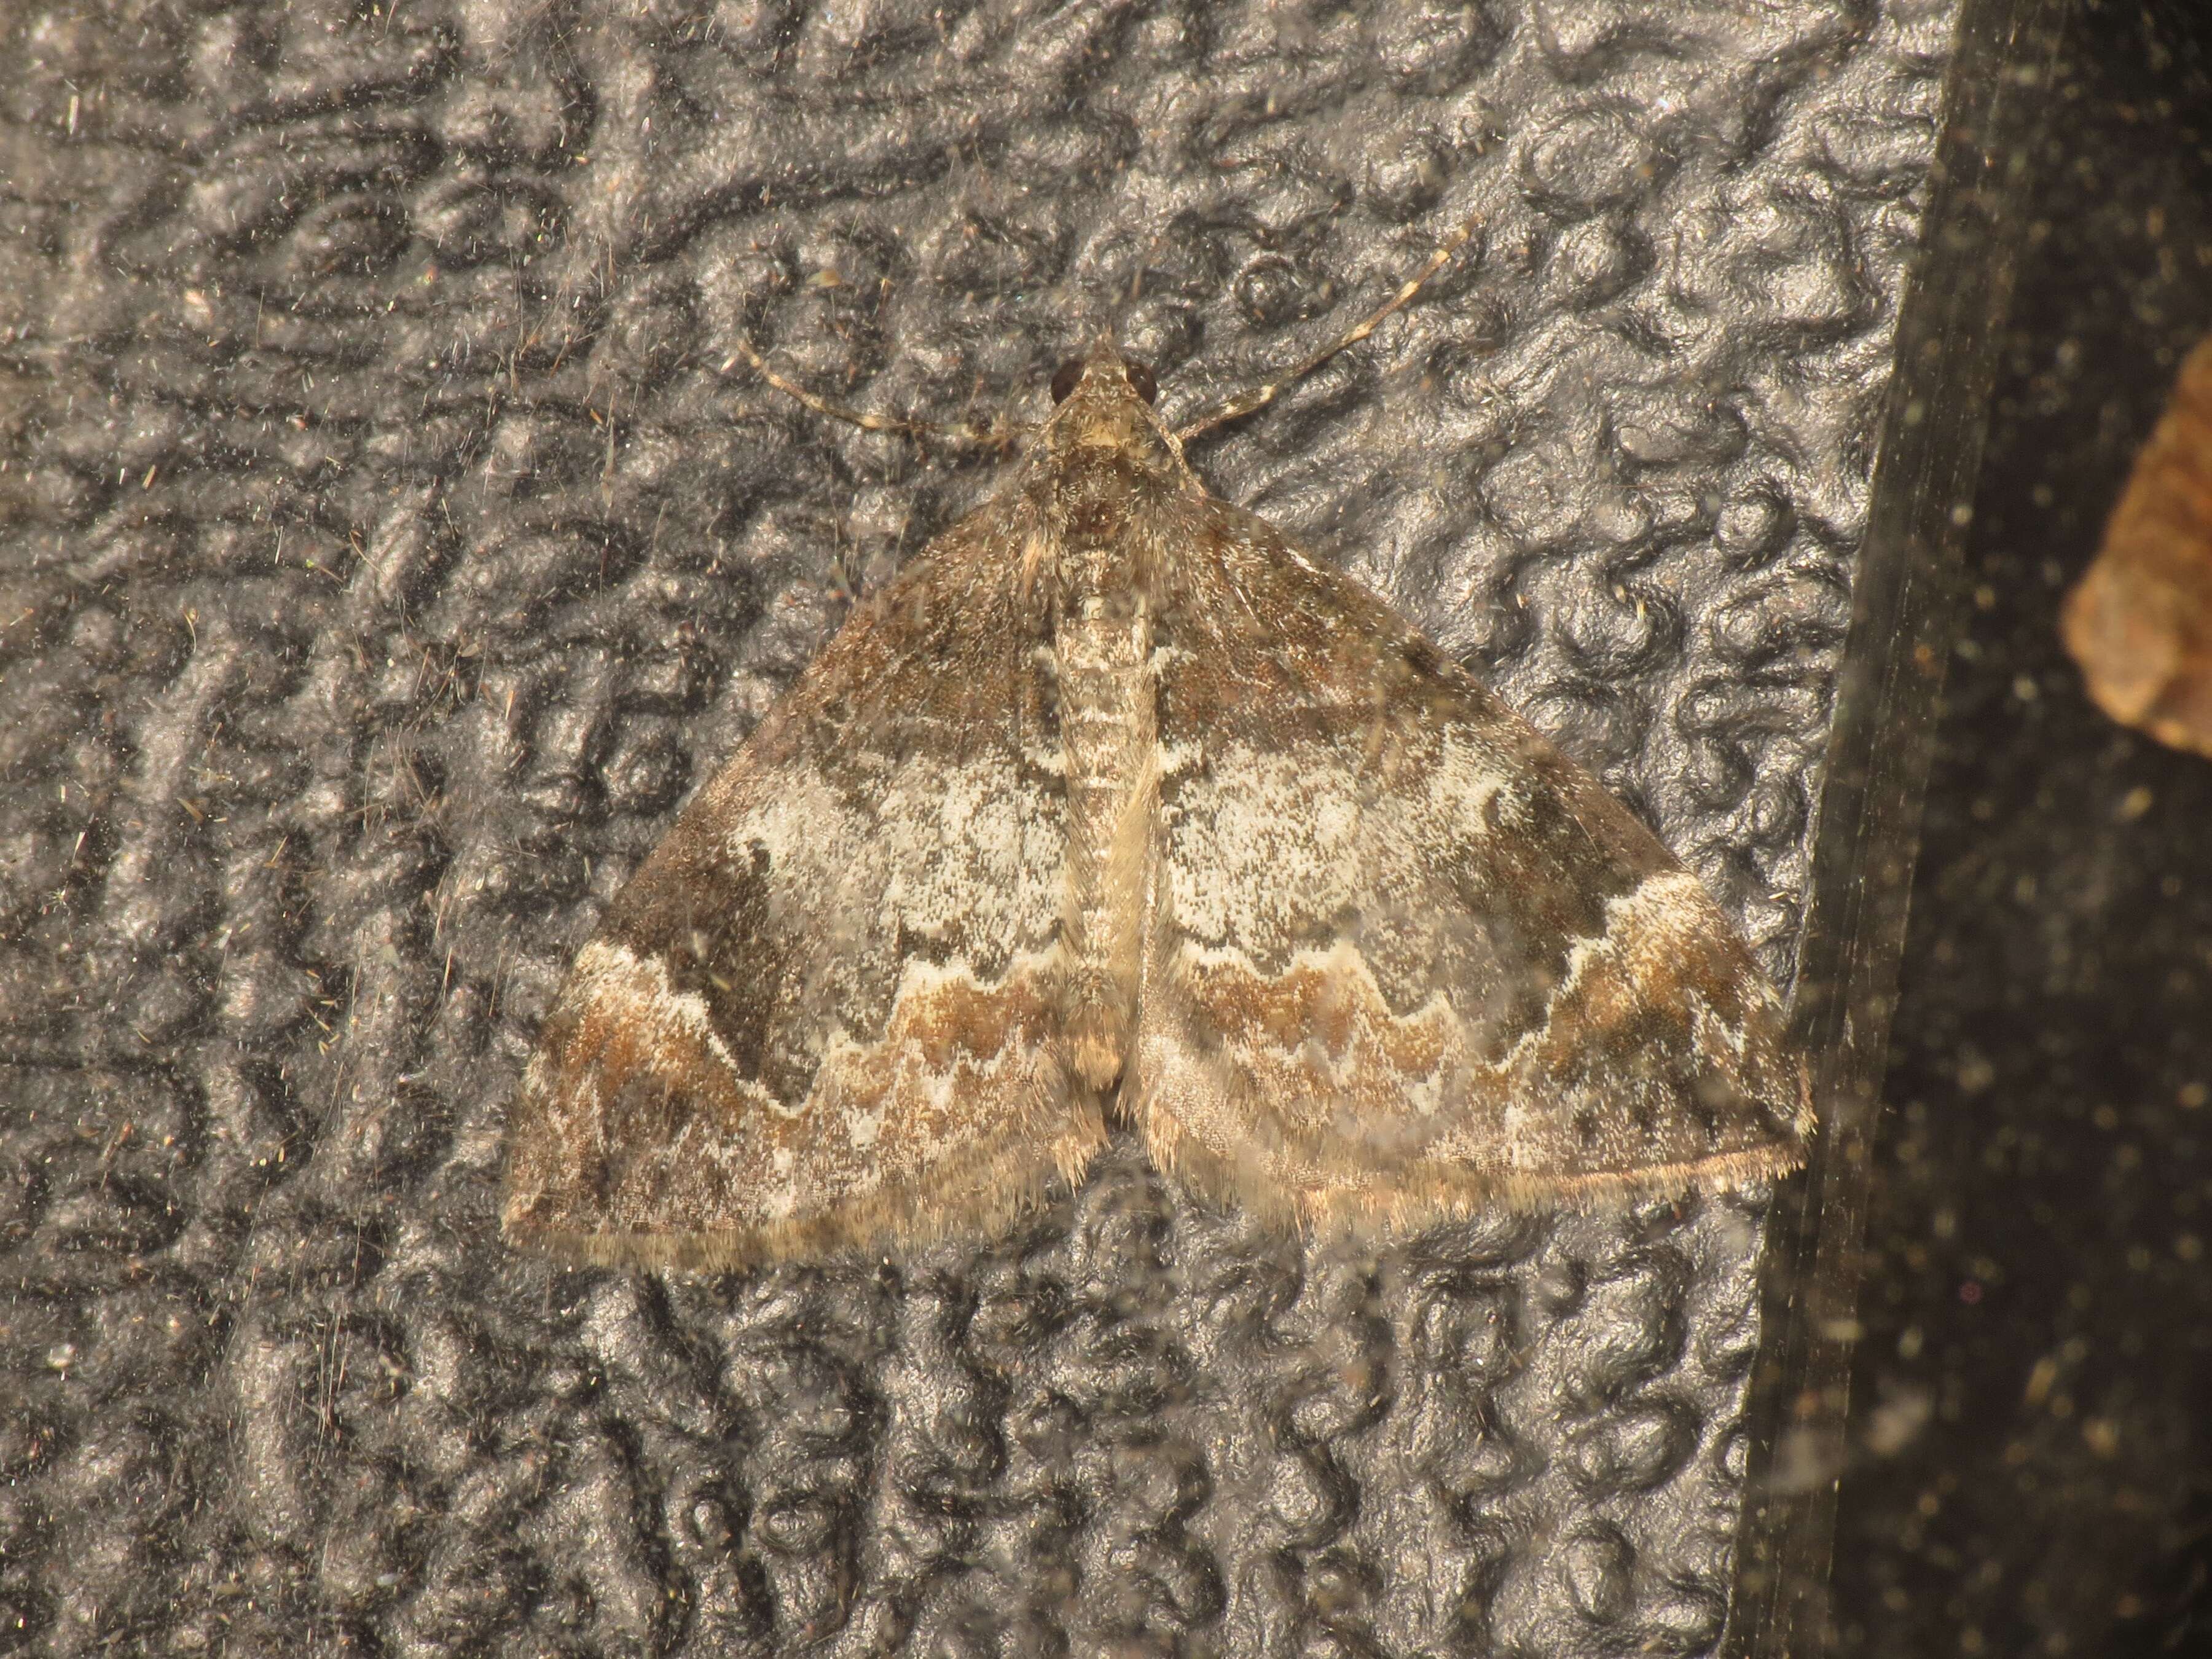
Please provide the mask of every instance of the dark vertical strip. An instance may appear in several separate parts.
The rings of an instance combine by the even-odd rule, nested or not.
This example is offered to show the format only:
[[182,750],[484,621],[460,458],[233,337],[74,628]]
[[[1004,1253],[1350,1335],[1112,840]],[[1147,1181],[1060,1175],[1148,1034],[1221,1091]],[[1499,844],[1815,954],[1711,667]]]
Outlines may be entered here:
[[1821,1125],[1808,1171],[1783,1188],[1766,1266],[1765,1334],[1752,1395],[1753,1452],[1725,1654],[1735,1659],[1808,1659],[1826,1649],[1830,1630],[1827,1595],[1875,1126],[1926,784],[1956,614],[1955,592],[2020,238],[2026,176],[2045,114],[2066,0],[1967,0],[1945,88],[1944,122],[1923,246],[1904,307],[1825,771],[1793,1012],[1795,1032],[1813,1057]]

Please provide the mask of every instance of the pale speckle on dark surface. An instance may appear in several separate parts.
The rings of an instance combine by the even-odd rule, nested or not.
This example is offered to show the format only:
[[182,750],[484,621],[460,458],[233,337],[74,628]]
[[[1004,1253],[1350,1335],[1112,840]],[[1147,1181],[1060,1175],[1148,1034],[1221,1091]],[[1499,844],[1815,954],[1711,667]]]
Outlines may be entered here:
[[1779,983],[1792,964],[1806,827],[1954,8],[1809,3],[1726,15],[1510,4],[1287,16],[1273,8],[518,9],[460,5],[118,13],[58,6],[0,22],[11,161],[0,253],[0,1028],[6,1031],[0,1261],[0,1638],[46,1652],[1704,1652],[1723,1623],[1763,1213],[1753,1198],[1562,1219],[1482,1218],[1368,1261],[1308,1260],[1166,1197],[1128,1147],[1024,1236],[982,1255],[680,1284],[519,1262],[495,1238],[501,1115],[560,975],[606,898],[850,607],[986,486],[988,467],[821,425],[717,368],[742,330],[806,384],[872,407],[948,416],[998,408],[1104,321],[1159,370],[1170,416],[1296,360],[1484,207],[1479,256],[1363,350],[1193,457],[1212,486],[1356,572],[1622,796],[1711,886]]

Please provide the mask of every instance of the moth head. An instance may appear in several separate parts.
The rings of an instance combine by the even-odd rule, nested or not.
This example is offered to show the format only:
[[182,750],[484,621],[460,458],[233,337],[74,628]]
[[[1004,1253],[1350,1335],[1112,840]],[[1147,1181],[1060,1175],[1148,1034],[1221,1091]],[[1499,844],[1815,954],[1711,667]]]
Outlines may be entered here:
[[1083,356],[1068,358],[1060,364],[1050,383],[1051,398],[1055,405],[1065,404],[1096,370],[1098,392],[1109,396],[1118,395],[1124,386],[1148,408],[1157,401],[1157,382],[1153,373],[1148,365],[1107,349]]
[[1063,460],[1108,453],[1139,472],[1164,472],[1180,478],[1186,475],[1180,445],[1152,410],[1158,389],[1152,369],[1105,345],[1064,362],[1052,379],[1051,390],[1056,409],[1046,425],[1044,448],[1048,454]]

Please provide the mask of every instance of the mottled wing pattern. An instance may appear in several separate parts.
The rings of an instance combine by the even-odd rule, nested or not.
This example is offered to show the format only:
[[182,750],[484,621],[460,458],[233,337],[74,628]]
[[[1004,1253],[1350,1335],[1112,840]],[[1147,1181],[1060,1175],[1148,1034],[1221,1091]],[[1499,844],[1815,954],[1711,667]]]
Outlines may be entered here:
[[1129,1099],[1158,1162],[1209,1194],[1308,1222],[1424,1218],[1486,1204],[1687,1189],[1777,1174],[1798,1164],[1811,1121],[1805,1070],[1785,1045],[1774,994],[1698,881],[1597,784],[1355,583],[1310,563],[1255,516],[1209,500],[1199,504],[1157,595],[1162,827]]
[[951,532],[850,621],[622,890],[582,953],[544,1030],[512,1111],[506,1230],[514,1239],[599,1262],[719,1267],[792,1251],[997,1222],[1056,1174],[1073,1179],[1104,1138],[1097,1105],[1071,1083],[1061,1057],[1055,987],[1064,826],[1046,635],[1021,596],[1016,530],[992,507]]

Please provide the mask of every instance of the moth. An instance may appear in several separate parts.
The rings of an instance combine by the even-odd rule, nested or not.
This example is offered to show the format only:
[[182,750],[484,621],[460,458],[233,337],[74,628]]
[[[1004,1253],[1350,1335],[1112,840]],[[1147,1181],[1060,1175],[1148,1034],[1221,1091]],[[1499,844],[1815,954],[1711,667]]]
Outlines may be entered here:
[[1150,372],[1103,346],[1060,370],[1051,412],[1005,487],[864,602],[622,890],[576,960],[512,1103],[504,1232],[570,1261],[715,1270],[813,1253],[1000,1230],[1057,1183],[1078,1183],[1117,1121],[1133,1127],[1158,1170],[1194,1195],[1305,1229],[1411,1226],[1480,1209],[1722,1188],[1798,1165],[1814,1123],[1805,1064],[1785,1041],[1778,1000],[1700,884],[1601,786],[1357,582],[1303,554],[1262,519],[1209,495],[1184,459],[1181,435],[1158,418]]

